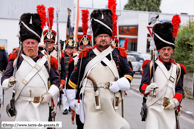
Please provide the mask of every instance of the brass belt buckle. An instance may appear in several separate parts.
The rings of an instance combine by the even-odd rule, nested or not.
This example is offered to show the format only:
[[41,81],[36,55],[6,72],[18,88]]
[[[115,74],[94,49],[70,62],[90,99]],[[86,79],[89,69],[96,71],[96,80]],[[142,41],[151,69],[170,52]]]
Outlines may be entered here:
[[38,64],[35,64],[34,67],[35,68],[39,71],[41,68]]
[[169,98],[165,97],[164,98],[163,106],[166,107],[168,106],[169,102]]
[[40,97],[34,97],[34,101],[32,102],[36,103],[39,103],[40,101]]
[[169,78],[169,79],[173,84],[175,80],[176,79],[171,76]]

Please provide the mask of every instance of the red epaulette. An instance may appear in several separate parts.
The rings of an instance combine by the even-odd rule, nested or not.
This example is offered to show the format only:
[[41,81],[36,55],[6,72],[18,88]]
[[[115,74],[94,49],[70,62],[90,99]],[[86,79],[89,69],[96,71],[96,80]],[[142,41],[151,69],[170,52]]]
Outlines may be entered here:
[[58,62],[56,58],[52,56],[51,57],[50,64],[56,68],[57,70],[58,68]]
[[94,46],[89,48],[87,49],[94,49],[96,47]]
[[183,64],[180,64],[180,65],[184,70],[184,74],[186,74],[187,73],[186,68]]
[[176,63],[174,60],[170,60],[170,64],[171,63],[177,64]]
[[65,57],[65,56],[64,52],[61,51],[61,55],[64,59]]
[[[122,47],[118,47],[119,53],[122,57],[127,57],[127,54],[124,48]],[[116,46],[115,48],[117,48]]]
[[87,52],[90,50],[87,48],[85,48],[80,52],[79,57],[80,58],[82,58],[87,56]]
[[19,53],[14,53],[10,54],[10,55],[8,59],[8,63],[11,59],[16,59],[18,54]]
[[70,57],[69,60],[69,64],[73,61],[73,57]]
[[149,62],[151,62],[151,60],[145,60],[142,65],[142,69],[143,69],[145,65]]

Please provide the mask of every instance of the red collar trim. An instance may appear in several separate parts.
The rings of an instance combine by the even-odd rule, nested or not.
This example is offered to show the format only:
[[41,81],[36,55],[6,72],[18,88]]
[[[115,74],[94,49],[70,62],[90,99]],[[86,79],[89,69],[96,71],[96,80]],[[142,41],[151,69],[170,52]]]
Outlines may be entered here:
[[160,62],[164,63],[164,62],[160,57],[160,55],[158,58]]
[[101,51],[97,46],[96,44],[95,47],[100,53]]
[[[169,62],[172,63],[176,64],[174,60],[170,59],[169,58]],[[158,57],[159,61],[161,61],[163,63],[165,62],[159,57],[161,56]]]

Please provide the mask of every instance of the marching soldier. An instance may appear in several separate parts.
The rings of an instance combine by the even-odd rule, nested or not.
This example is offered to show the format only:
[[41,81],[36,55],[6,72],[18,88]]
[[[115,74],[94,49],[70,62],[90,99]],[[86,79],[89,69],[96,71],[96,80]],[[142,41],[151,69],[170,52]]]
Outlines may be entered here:
[[[183,87],[183,78],[185,73],[186,75],[186,70],[185,68],[182,64],[178,64],[171,60],[171,56],[175,47],[175,37],[173,37],[172,32],[174,32],[173,27],[171,23],[166,22],[164,23],[159,23],[154,25],[153,29],[154,41],[156,45],[156,48],[160,55],[159,56],[154,62],[149,60],[147,60],[142,64],[143,69],[142,78],[140,88],[140,92],[145,95],[147,96],[147,103],[146,101],[147,108],[146,129],[175,129],[177,123],[176,122],[175,111],[180,105],[183,95],[184,92]],[[155,80],[153,83],[153,79]]]
[[[43,35],[44,47],[41,43],[41,45],[39,45],[39,51],[40,51],[45,55],[47,55],[47,59],[49,62],[51,58],[56,58],[56,60],[59,59],[58,56],[60,57],[61,56],[57,54],[61,54],[56,50],[55,43],[57,33],[56,31],[52,29],[53,25],[54,13],[54,9],[53,7],[49,7],[48,10],[47,23],[48,29],[43,31]],[[54,105],[57,105],[58,101],[58,94],[56,94],[53,98],[52,105],[50,105],[49,110],[49,121],[56,121],[54,120],[56,115],[57,110],[57,106]],[[50,80],[47,81],[49,81],[48,85],[50,88]],[[45,48],[42,50],[40,49]],[[59,72],[59,69],[58,70]]]
[[[57,60],[52,56],[49,63],[47,60],[47,56],[38,51],[38,45],[40,41],[42,33],[42,29],[44,28],[44,23],[45,17],[42,15],[47,13],[40,14],[45,7],[44,5],[40,5],[42,6],[37,6],[37,10],[38,14],[26,13],[22,14],[21,18],[19,23],[20,27],[19,35],[20,33],[20,40],[22,43],[23,50],[21,55],[16,63],[14,58],[10,60],[4,74],[2,78],[2,86],[5,90],[14,86],[15,96],[15,104],[16,114],[15,121],[48,121],[49,115],[49,103],[51,103],[51,100],[59,91],[60,78],[57,69],[58,65]],[[17,70],[14,78],[12,75],[13,71],[16,66],[17,62]],[[49,90],[47,83],[49,77],[50,79],[51,85]]]
[[[46,29],[43,33],[44,39],[43,38],[44,42],[44,47],[43,45],[39,45],[39,49],[40,51],[43,47],[44,48],[41,52],[42,54],[47,55],[47,58],[48,62],[51,58],[55,58],[57,60],[58,53],[55,48],[54,45],[55,47],[55,38],[57,33],[55,33],[57,32],[53,30],[49,30],[52,31],[50,34],[48,29],[47,31]],[[58,94],[56,94],[53,98],[53,102],[54,104],[52,105],[50,106],[49,111],[49,121],[52,121],[52,117],[53,117],[53,119],[55,118],[56,114],[56,106],[54,107],[53,105],[57,105],[58,99]],[[53,112],[54,116],[52,116],[52,114]],[[50,84],[49,82],[49,86],[50,88]]]
[[[118,112],[118,106],[121,99],[121,91],[130,89],[130,84],[133,78],[133,74],[127,61],[126,56],[127,56],[124,48],[116,48],[111,45],[110,41],[112,34],[112,14],[111,10],[107,9],[102,9],[100,10],[94,10],[91,15],[93,35],[95,38],[96,44],[94,47],[85,49],[79,54],[79,58],[78,62],[71,75],[68,84],[68,90],[66,90],[68,100],[70,105],[80,117],[81,122],[84,123],[84,129],[96,128],[103,129],[111,128],[112,129],[129,129],[130,127],[127,121],[120,116]],[[76,97],[76,91],[77,87],[81,88],[79,93],[80,97],[80,104]]]
[[[88,27],[89,13],[89,12],[86,8],[85,10],[81,10],[82,12],[82,25],[83,35],[79,35],[78,37],[79,41],[79,49],[80,51],[78,51],[79,52],[73,54],[73,57],[70,58],[69,63],[69,76],[68,74],[69,78],[71,74],[77,63],[79,58],[79,54],[82,49],[83,50],[85,48],[90,48],[92,45],[92,41],[91,43],[92,36],[87,34]],[[83,123],[80,121],[79,114],[76,114],[76,121],[77,129],[83,129]],[[76,99],[80,98],[79,97],[79,91],[78,91],[76,95]],[[73,121],[75,116],[72,116],[72,121]],[[77,89],[79,90],[79,88]],[[68,82],[67,83],[68,85]]]
[[66,40],[65,43],[65,52],[61,52],[61,78],[60,90],[62,90],[63,88],[64,92],[64,93],[62,97],[63,111],[64,109],[63,114],[65,115],[69,113],[67,112],[72,110],[69,107],[69,106],[65,92],[66,88],[66,81],[68,81],[69,69],[68,71],[69,67],[69,61],[70,59],[73,55],[75,44],[75,42],[71,36],[70,39]]

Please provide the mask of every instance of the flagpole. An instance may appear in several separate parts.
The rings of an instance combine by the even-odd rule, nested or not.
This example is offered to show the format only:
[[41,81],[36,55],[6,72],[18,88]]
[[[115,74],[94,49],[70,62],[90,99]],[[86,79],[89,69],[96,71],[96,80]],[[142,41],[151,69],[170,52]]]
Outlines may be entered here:
[[74,33],[75,31],[74,35],[75,33],[74,38],[75,36],[74,40],[77,42],[79,42],[78,39],[78,35],[79,21],[79,0],[77,0],[76,13],[76,19],[75,28]]

